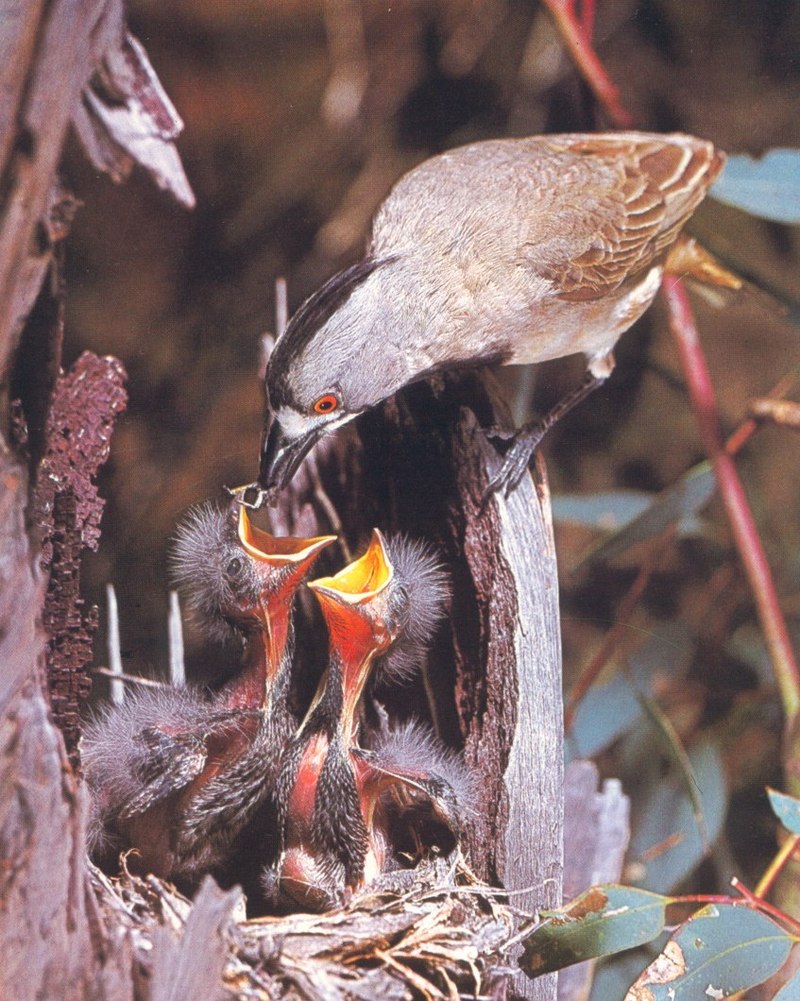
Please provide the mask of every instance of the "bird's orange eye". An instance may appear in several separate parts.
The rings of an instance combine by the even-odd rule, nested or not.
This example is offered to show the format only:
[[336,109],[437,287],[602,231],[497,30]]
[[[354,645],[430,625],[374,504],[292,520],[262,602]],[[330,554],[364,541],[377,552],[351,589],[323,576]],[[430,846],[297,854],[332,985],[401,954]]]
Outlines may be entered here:
[[314,403],[313,408],[316,413],[321,414],[328,414],[336,410],[340,403],[334,394],[326,394],[321,397]]

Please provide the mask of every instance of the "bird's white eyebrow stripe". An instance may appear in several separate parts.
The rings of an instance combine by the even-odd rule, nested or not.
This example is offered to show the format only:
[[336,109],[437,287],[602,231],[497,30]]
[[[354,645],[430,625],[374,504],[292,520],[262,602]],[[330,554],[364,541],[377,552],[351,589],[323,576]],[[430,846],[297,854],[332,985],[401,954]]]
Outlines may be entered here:
[[283,407],[274,412],[274,417],[278,422],[286,437],[290,439],[302,437],[308,432],[310,426],[309,417],[290,407]]
[[326,421],[302,413],[290,407],[284,407],[275,412],[274,418],[280,425],[286,437],[290,439],[304,437],[313,426],[323,426],[326,431],[331,431],[354,418],[358,414],[352,413],[337,414],[335,418]]

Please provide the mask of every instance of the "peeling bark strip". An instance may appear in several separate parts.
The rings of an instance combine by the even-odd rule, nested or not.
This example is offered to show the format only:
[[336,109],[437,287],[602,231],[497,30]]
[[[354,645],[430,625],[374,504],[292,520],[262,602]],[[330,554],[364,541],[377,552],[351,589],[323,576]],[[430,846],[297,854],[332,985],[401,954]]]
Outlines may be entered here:
[[42,535],[42,564],[50,573],[42,618],[46,634],[47,689],[54,720],[63,733],[68,756],[74,767],[79,766],[80,709],[91,688],[92,643],[98,620],[96,608],[85,609],[80,594],[80,567],[83,548],[96,550],[100,539],[100,521],[105,502],[99,495],[94,480],[101,466],[108,460],[114,420],[126,408],[125,373],[117,359],[102,358],[86,351],[68,372],[57,379],[45,432],[45,453],[38,472],[33,505],[33,522]]
[[136,163],[145,168],[158,186],[171,194],[186,208],[194,208],[195,200],[173,142],[183,129],[183,124],[155,74],[140,43],[126,31],[116,46],[109,48],[95,78],[85,90],[73,116],[73,123],[87,155],[96,168],[108,173],[118,183],[126,179]]

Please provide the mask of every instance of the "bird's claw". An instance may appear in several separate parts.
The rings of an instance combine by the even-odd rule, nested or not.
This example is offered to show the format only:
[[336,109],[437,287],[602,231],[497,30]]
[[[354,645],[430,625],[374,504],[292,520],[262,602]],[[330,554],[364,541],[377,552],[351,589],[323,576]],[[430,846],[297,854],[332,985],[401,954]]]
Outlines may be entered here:
[[502,491],[504,497],[508,498],[521,482],[536,449],[544,436],[544,430],[540,425],[528,428],[524,428],[513,434],[513,441],[505,456],[500,469],[487,485],[481,501],[481,513],[485,510],[489,501],[497,492]]

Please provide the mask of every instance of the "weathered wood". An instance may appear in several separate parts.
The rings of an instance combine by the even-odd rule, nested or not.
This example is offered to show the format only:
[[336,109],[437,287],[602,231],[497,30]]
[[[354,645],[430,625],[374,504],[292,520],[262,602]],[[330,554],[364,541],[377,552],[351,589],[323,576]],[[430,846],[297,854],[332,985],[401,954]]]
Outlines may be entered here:
[[153,936],[152,971],[149,994],[150,1001],[216,1001],[230,996],[223,986],[223,975],[231,947],[231,940],[228,930],[232,920],[232,912],[241,894],[238,889],[223,893],[211,878],[207,877],[196,896],[181,936],[177,937],[170,928],[164,927],[157,929]]
[[[99,906],[87,879],[85,848],[86,797],[70,771],[61,736],[49,720],[41,675],[44,635],[39,624],[45,588],[38,565],[38,554],[27,535],[28,475],[22,464],[0,437],[0,861],[0,953],[3,957],[0,998],[131,1001],[134,991],[135,956],[124,923],[111,920]],[[122,0],[0,0],[0,363],[2,398],[8,403],[10,371],[19,336],[51,262],[55,245],[66,233],[74,203],[61,188],[55,174],[67,128],[85,87],[106,55],[123,41]],[[49,410],[47,394],[58,370],[60,335],[52,339],[46,329],[36,358],[28,359],[39,374],[29,413],[43,426]],[[38,426],[39,440],[31,441],[34,465],[42,456],[43,428]],[[86,416],[83,412],[67,431],[77,435]]]
[[[630,837],[630,803],[617,780],[606,780],[598,792],[598,770],[592,761],[578,759],[567,766],[565,778],[565,821],[564,834],[565,850],[564,899],[569,900],[593,885],[620,881],[625,855]],[[595,963],[591,961],[567,968],[559,974],[558,1001],[587,1001],[592,985]]]
[[0,723],[0,787],[4,792],[0,808],[0,851],[3,861],[0,890],[3,905],[0,917],[0,951],[3,957],[0,997],[22,1001],[51,998],[61,1001],[84,1001],[89,997],[118,1001],[130,999],[131,970],[121,969],[103,929],[91,923],[85,864],[85,800],[67,766],[60,736],[48,721],[45,701],[37,683],[30,681],[15,693]]
[[0,357],[8,358],[39,286],[30,281],[31,267],[44,274],[36,265],[48,260],[51,249],[45,228],[39,224],[46,215],[47,201],[54,184],[57,165],[73,109],[94,68],[94,37],[107,4],[102,0],[58,0],[40,9],[38,4],[14,5],[18,10],[14,23],[20,37],[28,40],[29,61],[22,63],[16,58],[0,66],[0,94],[10,94],[14,114],[6,124],[6,133],[0,136],[0,149],[6,153],[0,167],[4,200],[0,221]]

